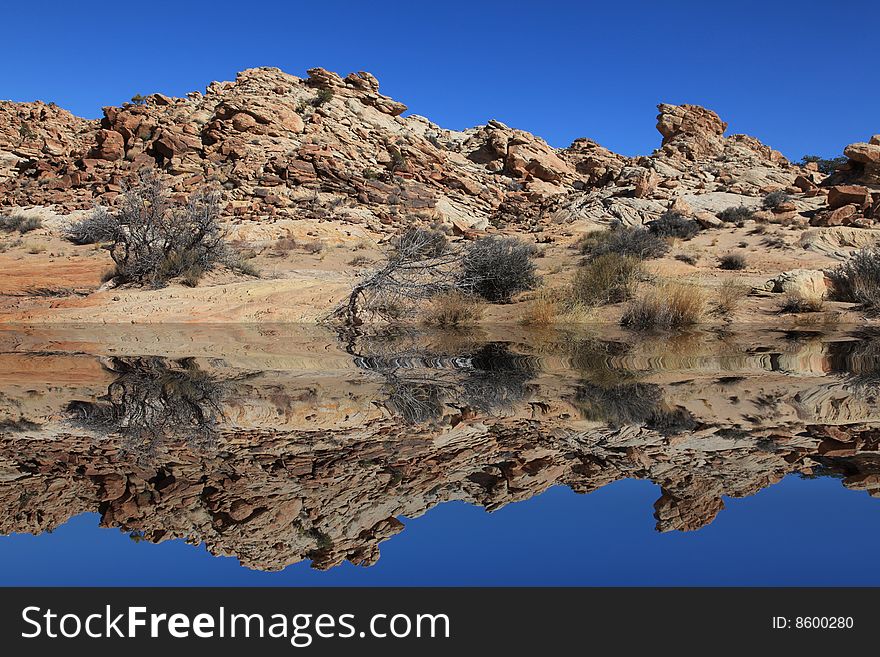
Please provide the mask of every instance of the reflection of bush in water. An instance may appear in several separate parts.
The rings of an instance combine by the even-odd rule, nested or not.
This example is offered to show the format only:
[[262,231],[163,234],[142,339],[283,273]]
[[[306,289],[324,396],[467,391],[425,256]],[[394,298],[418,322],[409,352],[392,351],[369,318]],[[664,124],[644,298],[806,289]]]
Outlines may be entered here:
[[371,361],[369,369],[374,369],[385,376],[385,406],[409,424],[417,424],[441,420],[447,405],[469,408],[477,412],[489,414],[510,408],[527,397],[531,389],[527,384],[537,373],[536,360],[512,353],[506,345],[501,343],[487,343],[472,353],[459,356],[420,355],[416,357],[425,362],[441,361],[458,365],[445,367],[409,369]]
[[108,368],[119,375],[108,387],[107,393],[96,402],[73,401],[67,406],[74,422],[84,428],[102,433],[121,435],[125,448],[141,453],[152,453],[164,439],[181,440],[195,447],[207,447],[213,444],[222,412],[220,405],[223,394],[222,386],[208,374],[201,370],[191,358],[172,361],[156,357],[133,358],[114,358]]
[[668,408],[664,400],[661,388],[655,384],[634,382],[608,385],[600,385],[589,382],[582,382],[577,388],[573,401],[584,419],[591,421],[604,422],[613,427],[629,425],[644,425],[665,435],[672,435],[695,429],[697,425],[690,412],[682,408]]
[[871,331],[860,334],[860,339],[856,341],[833,343],[831,352],[833,369],[844,372],[848,375],[847,383],[858,389],[867,389],[875,393],[880,386],[880,335],[875,331]]

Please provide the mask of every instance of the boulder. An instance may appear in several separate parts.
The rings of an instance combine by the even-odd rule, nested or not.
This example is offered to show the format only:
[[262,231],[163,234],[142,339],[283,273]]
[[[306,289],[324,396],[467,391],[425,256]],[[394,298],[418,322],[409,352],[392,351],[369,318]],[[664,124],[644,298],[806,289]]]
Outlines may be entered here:
[[125,141],[122,135],[118,132],[111,130],[100,129],[95,135],[96,145],[91,152],[91,157],[98,159],[110,161],[114,161],[122,159],[125,154]]
[[827,294],[829,285],[824,272],[818,270],[798,269],[784,272],[775,277],[757,289],[761,291],[776,293],[783,293],[795,295],[805,298],[824,298]]
[[864,164],[880,164],[880,144],[859,142],[848,145],[844,150],[844,155],[851,160]]
[[862,209],[869,207],[872,202],[871,192],[867,187],[856,185],[840,185],[829,188],[828,192],[828,207],[833,210],[851,204],[855,205]]

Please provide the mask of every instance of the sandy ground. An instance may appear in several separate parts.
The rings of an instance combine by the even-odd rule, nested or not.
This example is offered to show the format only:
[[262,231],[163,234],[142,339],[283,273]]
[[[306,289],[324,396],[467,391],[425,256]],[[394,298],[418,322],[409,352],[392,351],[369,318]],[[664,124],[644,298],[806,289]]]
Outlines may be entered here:
[[[258,323],[291,322],[314,323],[327,316],[347,294],[357,277],[383,258],[379,237],[348,224],[283,221],[266,223],[243,221],[229,227],[229,238],[262,274],[260,278],[221,273],[208,274],[195,289],[175,282],[159,290],[136,288],[105,289],[100,280],[112,265],[108,252],[96,245],[76,246],[61,238],[61,228],[69,218],[55,216],[43,209],[29,210],[44,218],[44,226],[24,235],[0,233],[0,324],[84,323],[119,324],[162,323]],[[782,272],[797,269],[821,270],[834,267],[859,246],[876,242],[880,231],[845,229],[810,229],[757,224],[751,220],[741,227],[727,226],[703,231],[690,241],[677,240],[668,256],[645,263],[651,278],[645,285],[667,280],[685,282],[703,288],[707,301],[707,324],[720,326],[753,323],[772,325],[819,325],[867,321],[845,304],[826,302],[823,312],[798,315],[779,313],[780,294],[753,294],[741,299],[734,311],[722,317],[710,312],[722,282],[732,279],[751,290]],[[597,226],[571,225],[551,243],[541,245],[542,256],[537,261],[543,284],[540,290],[521,294],[512,303],[486,306],[481,323],[513,325],[529,320],[531,307],[549,293],[564,291],[582,258],[573,247],[579,235]],[[621,304],[596,308],[560,322],[616,324],[624,310]],[[718,258],[732,253],[745,255],[747,266],[738,272],[719,269]],[[683,254],[695,260],[693,265],[675,258]]]

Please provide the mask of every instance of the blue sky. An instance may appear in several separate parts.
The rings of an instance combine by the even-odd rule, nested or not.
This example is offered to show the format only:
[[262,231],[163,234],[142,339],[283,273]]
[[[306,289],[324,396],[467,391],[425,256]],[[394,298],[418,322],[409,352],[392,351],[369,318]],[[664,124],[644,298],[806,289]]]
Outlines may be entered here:
[[179,96],[248,67],[271,65],[302,76],[308,67],[320,66],[343,73],[368,69],[380,79],[383,91],[447,128],[464,128],[493,118],[540,135],[558,147],[584,135],[625,154],[648,153],[660,143],[654,127],[657,102],[704,104],[730,122],[730,131],[751,133],[793,158],[811,152],[833,157],[847,144],[880,132],[880,42],[872,31],[880,22],[880,2],[851,0],[843,4],[805,0],[714,2],[699,1],[559,2],[480,1],[408,2],[275,1],[112,3],[83,0],[79,2],[4,2],[0,98],[53,101],[82,116],[100,116],[100,106],[124,102],[136,93],[162,92]]
[[376,565],[365,569],[348,563],[325,572],[314,571],[304,561],[276,574],[243,569],[234,557],[211,557],[203,546],[195,547],[178,540],[159,544],[135,543],[117,529],[99,529],[95,513],[78,516],[51,534],[0,536],[0,585],[153,585],[253,586],[274,585],[350,586],[417,585],[570,585],[613,586],[625,585],[880,586],[880,566],[874,557],[880,549],[880,501],[862,492],[848,490],[836,479],[803,480],[792,476],[745,499],[725,499],[726,507],[709,526],[694,532],[656,533],[652,507],[660,492],[657,486],[645,481],[622,480],[584,496],[561,486],[492,513],[460,502],[441,504],[417,519],[404,519],[405,530],[380,545],[381,557]]

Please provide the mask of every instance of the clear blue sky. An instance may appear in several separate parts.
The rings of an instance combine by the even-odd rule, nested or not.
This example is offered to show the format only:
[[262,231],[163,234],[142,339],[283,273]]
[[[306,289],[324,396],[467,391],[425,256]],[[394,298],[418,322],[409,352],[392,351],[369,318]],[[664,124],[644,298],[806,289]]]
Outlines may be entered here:
[[271,65],[302,76],[308,67],[320,66],[343,73],[367,69],[379,78],[383,91],[443,126],[461,129],[494,118],[542,136],[555,146],[564,146],[578,136],[589,136],[617,152],[647,154],[660,143],[654,126],[657,102],[696,103],[715,109],[730,125],[730,131],[755,135],[792,158],[808,152],[834,156],[847,144],[880,132],[880,38],[880,1],[853,0],[843,3],[809,0],[623,2],[451,0],[441,2],[239,1],[66,2],[4,2],[0,98],[53,101],[82,116],[100,116],[100,106],[124,102],[136,93],[162,92],[179,96],[248,67]]

